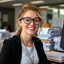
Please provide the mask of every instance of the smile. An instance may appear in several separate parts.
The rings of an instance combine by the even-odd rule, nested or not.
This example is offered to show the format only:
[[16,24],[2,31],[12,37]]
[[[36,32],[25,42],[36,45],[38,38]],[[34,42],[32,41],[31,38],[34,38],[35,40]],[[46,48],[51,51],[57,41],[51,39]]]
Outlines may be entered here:
[[28,29],[34,30],[36,28],[32,27]]

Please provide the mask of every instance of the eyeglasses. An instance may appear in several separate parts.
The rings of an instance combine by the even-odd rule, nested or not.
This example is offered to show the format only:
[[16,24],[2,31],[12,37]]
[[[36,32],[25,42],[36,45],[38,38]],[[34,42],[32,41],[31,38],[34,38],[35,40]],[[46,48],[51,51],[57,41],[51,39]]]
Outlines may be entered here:
[[21,18],[20,21],[23,20],[25,24],[29,24],[33,21],[34,24],[39,24],[41,20],[39,17],[37,17],[33,19],[32,19],[29,17],[23,17],[25,18]]

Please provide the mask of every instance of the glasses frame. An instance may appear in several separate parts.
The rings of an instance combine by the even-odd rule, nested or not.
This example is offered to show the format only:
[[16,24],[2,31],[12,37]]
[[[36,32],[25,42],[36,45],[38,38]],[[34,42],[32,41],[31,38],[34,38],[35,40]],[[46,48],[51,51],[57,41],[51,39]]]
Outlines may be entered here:
[[[35,24],[39,24],[41,22],[41,18],[37,17],[36,17],[33,19],[29,17],[24,17],[20,19],[20,21],[23,20],[25,24],[30,24],[32,22]],[[26,20],[30,20],[30,22],[26,22]],[[38,19],[40,21],[35,21]]]

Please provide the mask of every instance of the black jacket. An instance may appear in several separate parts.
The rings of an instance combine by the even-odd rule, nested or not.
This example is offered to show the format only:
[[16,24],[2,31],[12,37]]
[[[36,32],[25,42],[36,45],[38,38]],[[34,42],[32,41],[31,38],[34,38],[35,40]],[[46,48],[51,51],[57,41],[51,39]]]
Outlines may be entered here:
[[[19,35],[16,35],[11,38],[4,40],[3,45],[0,56],[0,64],[20,64],[21,59],[22,55],[22,50],[21,41]],[[43,45],[41,41],[40,42],[39,38],[34,37],[31,39],[33,39],[35,47],[36,48],[39,59],[39,64],[48,64],[48,62],[45,54],[43,49]]]

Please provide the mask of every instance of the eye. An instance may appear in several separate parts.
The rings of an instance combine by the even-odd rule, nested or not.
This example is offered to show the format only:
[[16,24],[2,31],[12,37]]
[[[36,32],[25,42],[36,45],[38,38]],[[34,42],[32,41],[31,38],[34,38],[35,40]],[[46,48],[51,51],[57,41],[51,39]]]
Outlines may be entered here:
[[27,22],[30,22],[32,20],[28,18],[25,18],[26,23]]
[[34,19],[35,23],[36,22],[42,21],[38,18]]

